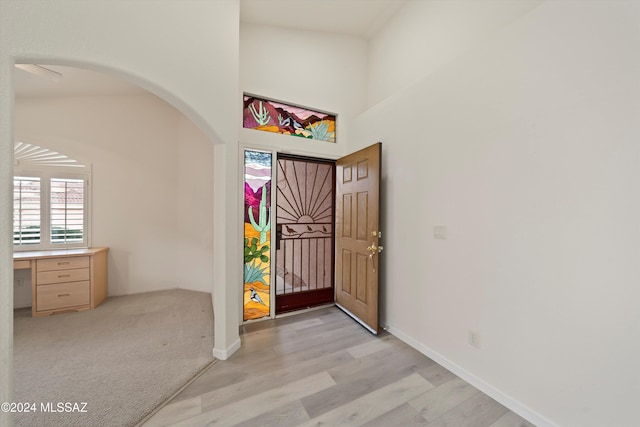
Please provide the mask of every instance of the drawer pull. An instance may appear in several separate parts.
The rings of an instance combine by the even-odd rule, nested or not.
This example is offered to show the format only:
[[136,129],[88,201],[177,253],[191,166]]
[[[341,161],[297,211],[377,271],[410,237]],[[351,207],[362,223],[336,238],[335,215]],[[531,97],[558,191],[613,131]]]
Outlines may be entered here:
[[72,276],[69,274],[61,274],[63,275],[58,275],[58,278],[67,278]]
[[57,297],[65,297],[70,296],[70,293],[62,293],[57,295],[59,296]]
[[61,261],[56,264],[58,265],[67,265],[71,263],[68,261]]

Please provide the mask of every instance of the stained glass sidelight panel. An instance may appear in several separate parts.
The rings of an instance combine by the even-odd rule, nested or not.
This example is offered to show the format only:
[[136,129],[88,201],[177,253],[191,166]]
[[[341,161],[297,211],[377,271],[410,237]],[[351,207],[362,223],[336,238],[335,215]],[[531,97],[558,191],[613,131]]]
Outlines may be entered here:
[[270,284],[271,262],[270,238],[271,220],[271,185],[272,153],[245,149],[244,156],[244,268],[243,281],[244,321],[269,316],[270,312]]

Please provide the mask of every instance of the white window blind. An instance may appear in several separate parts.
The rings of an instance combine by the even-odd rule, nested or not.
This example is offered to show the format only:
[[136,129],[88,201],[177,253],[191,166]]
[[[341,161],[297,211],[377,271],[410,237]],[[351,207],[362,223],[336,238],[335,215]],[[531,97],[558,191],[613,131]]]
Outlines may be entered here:
[[85,247],[89,245],[88,199],[89,195],[88,182],[88,176],[81,174],[58,174],[41,172],[38,177],[28,176],[14,176],[13,242],[15,250],[40,250],[67,247]]
[[41,243],[41,185],[40,178],[36,177],[23,177],[15,176],[14,181],[13,206],[13,245],[37,245]]
[[71,243],[83,242],[84,238],[84,222],[85,212],[84,193],[85,187],[83,179],[70,179],[52,178],[50,182],[50,236],[52,244]]

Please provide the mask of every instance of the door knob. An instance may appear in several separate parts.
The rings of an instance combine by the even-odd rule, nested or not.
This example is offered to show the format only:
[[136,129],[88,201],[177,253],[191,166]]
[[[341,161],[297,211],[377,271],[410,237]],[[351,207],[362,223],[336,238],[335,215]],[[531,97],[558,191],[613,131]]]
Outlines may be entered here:
[[[375,255],[382,252],[384,248],[382,247],[384,246],[377,246],[374,240],[374,242],[370,243],[372,244],[366,248],[369,252],[369,258],[371,261],[374,274],[376,271],[375,265],[374,256]],[[382,234],[382,232],[378,231],[372,231],[371,233],[372,237],[376,238],[381,238]]]

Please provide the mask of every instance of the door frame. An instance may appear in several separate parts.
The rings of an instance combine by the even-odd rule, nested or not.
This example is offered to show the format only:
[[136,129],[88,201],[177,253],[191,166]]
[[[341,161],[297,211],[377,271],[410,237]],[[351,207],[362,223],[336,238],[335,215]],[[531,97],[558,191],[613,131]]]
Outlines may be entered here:
[[[240,143],[238,146],[239,153],[238,158],[238,194],[244,194],[244,154],[245,150],[252,150],[266,152],[272,154],[272,163],[271,176],[272,188],[270,200],[270,205],[273,209],[276,205],[276,197],[277,191],[273,190],[274,181],[277,185],[276,169],[277,155],[279,153],[297,157],[311,159],[336,161],[344,155],[340,154],[336,155],[307,152],[300,150],[281,149],[272,146],[253,143]],[[275,284],[277,268],[272,267],[270,273],[270,299],[269,315],[258,319],[244,321],[244,303],[243,296],[244,292],[239,292],[238,296],[239,312],[239,323],[240,325],[287,316],[297,312],[283,313],[277,316],[275,313],[275,286],[271,286],[271,284]],[[276,256],[275,241],[275,232],[271,232],[269,241],[270,247],[270,259],[274,260]],[[239,221],[237,232],[238,241],[241,242],[244,237],[244,221]],[[237,212],[241,215],[244,211],[244,197],[239,197],[237,208]],[[334,253],[333,272],[335,276],[335,255]],[[275,230],[275,223],[272,221],[272,231]],[[238,265],[239,271],[242,271],[243,265]],[[334,204],[334,224],[335,222],[335,202]],[[239,259],[243,260],[242,255]]]

